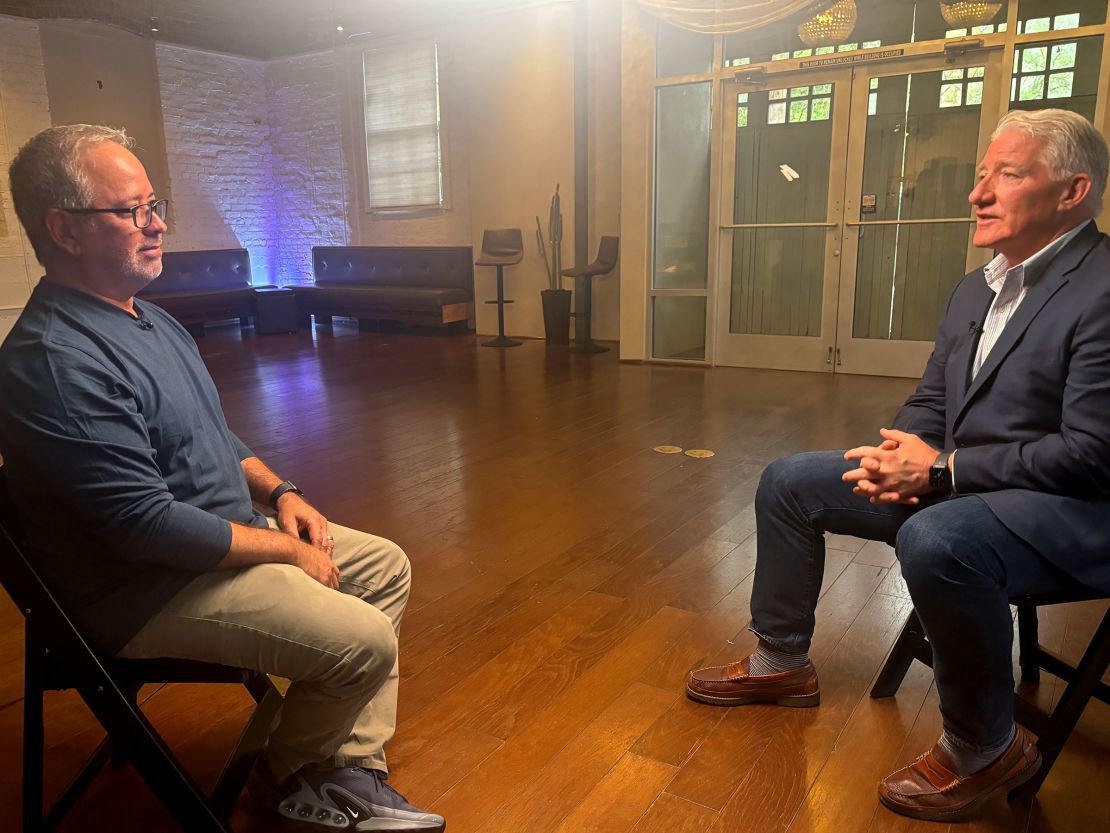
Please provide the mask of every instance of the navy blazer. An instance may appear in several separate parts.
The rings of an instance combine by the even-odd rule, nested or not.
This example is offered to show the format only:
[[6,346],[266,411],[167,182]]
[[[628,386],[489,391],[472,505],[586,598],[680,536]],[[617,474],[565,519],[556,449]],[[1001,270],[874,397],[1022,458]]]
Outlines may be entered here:
[[973,381],[971,371],[981,327],[994,296],[981,268],[965,276],[953,290],[922,380],[896,417],[894,427],[917,434],[934,447],[957,451],[954,468],[957,491],[980,496],[1005,526],[1062,569],[1089,586],[1110,592],[1110,239],[1090,223],[1054,257],[1011,318]]

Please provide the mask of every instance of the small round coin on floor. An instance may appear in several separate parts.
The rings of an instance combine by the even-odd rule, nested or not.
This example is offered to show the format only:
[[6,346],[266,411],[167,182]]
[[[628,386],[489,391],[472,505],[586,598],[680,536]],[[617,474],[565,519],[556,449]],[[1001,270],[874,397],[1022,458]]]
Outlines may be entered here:
[[689,449],[684,452],[686,456],[700,459],[709,458],[715,456],[715,452],[703,449]]
[[653,450],[658,453],[665,454],[676,454],[682,452],[682,448],[677,446],[668,445],[655,446]]

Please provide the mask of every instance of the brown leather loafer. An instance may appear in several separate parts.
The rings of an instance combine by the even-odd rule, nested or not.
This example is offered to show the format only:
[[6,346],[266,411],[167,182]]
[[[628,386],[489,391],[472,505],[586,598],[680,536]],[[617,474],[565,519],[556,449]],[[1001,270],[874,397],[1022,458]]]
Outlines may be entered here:
[[920,819],[938,821],[955,821],[969,816],[982,804],[1001,792],[1012,790],[1035,775],[1041,765],[1041,757],[1032,738],[1022,727],[1018,726],[1013,741],[1001,756],[983,770],[963,778],[956,774],[953,762],[943,750],[935,746],[909,766],[895,772],[879,783],[879,795],[881,802],[896,813]]
[[688,676],[686,684],[686,694],[690,699],[713,705],[731,706],[758,703],[769,703],[791,707],[811,707],[820,704],[819,680],[812,662],[798,669],[764,676],[749,677],[749,658],[745,657],[737,662],[724,666],[702,668],[691,672]]

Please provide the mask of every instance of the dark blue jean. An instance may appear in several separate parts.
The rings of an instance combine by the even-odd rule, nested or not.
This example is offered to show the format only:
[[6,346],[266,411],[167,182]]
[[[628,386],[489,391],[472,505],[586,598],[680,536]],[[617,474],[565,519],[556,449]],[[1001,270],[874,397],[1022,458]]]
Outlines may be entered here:
[[1012,620],[1008,599],[1013,596],[1072,588],[1078,583],[1042,557],[1000,523],[983,501],[973,495],[955,495],[916,506],[876,505],[854,494],[840,476],[856,464],[844,461],[842,452],[809,452],[777,460],[764,471],[756,497],[758,556],[751,607],[753,633],[780,650],[807,651],[814,629],[814,615],[824,571],[825,531],[884,541],[894,546],[911,598],[934,650],[934,670],[945,728],[975,747],[992,747],[1009,735],[1013,718]]

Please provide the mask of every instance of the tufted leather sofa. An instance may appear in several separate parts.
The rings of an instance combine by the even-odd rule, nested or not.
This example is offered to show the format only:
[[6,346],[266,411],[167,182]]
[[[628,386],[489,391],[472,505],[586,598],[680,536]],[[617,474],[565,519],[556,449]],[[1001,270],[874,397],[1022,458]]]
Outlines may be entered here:
[[204,323],[233,318],[238,318],[244,327],[256,313],[256,304],[251,279],[250,258],[247,249],[227,249],[175,252],[163,253],[163,272],[137,295],[140,299],[151,301],[164,309],[196,334],[203,334]]
[[303,318],[313,315],[319,324],[329,324],[333,315],[356,317],[365,329],[373,320],[391,320],[410,324],[444,326],[473,319],[473,255],[470,247],[317,246],[313,248],[314,285],[295,287],[298,312]]

